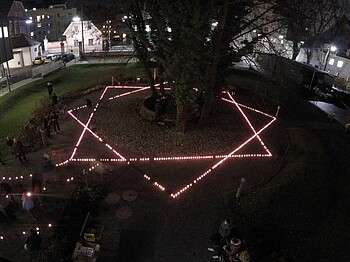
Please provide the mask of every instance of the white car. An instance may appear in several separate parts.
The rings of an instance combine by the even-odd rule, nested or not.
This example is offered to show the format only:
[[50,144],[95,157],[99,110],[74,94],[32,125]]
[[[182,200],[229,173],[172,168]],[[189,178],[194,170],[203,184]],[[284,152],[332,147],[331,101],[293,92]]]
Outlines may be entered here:
[[48,54],[47,56],[46,54],[46,59],[50,59],[52,61],[56,61],[60,60],[61,56],[60,54]]

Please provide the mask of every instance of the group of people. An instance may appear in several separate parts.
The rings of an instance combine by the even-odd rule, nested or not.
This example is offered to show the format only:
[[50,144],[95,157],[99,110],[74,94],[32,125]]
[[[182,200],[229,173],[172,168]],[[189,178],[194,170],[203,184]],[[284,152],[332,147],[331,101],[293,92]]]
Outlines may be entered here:
[[[18,158],[21,164],[23,164],[27,162],[27,158],[25,152],[25,147],[21,141],[19,139],[15,138],[10,138],[9,135],[6,139],[6,143],[10,150],[11,154]],[[1,162],[4,166],[6,164],[1,160]]]
[[59,119],[59,114],[56,110],[52,111],[47,115],[45,115],[42,121],[42,126],[45,131],[45,133],[47,137],[51,137],[51,127],[53,127],[55,134],[59,133],[61,129],[60,130]]
[[211,237],[209,241],[210,245],[208,248],[208,250],[214,253],[213,256],[214,259],[218,259],[222,261],[238,262],[242,261],[239,255],[243,250],[242,243],[240,236],[236,227],[234,226],[229,218],[226,218],[220,225],[218,231],[213,235]]
[[[12,221],[15,219],[19,219],[18,214],[20,207],[20,200],[22,203],[22,207],[24,212],[32,216],[36,222],[40,222],[38,217],[33,210],[36,207],[43,206],[42,193],[43,195],[42,177],[39,173],[35,173],[32,178],[31,189],[30,191],[26,190],[22,184],[13,185],[16,190],[9,184],[4,181],[0,182],[0,223],[3,223],[7,221]],[[24,245],[24,249],[27,253],[29,257],[30,261],[35,261],[39,253],[42,248],[42,239],[37,229],[33,227],[29,229],[29,234],[25,241]],[[27,219],[27,216],[24,218]]]
[[49,97],[52,101],[52,105],[54,106],[58,105],[59,101],[58,102],[58,97],[53,91],[53,86],[52,82],[47,82],[46,85],[47,85],[48,95]]
[[41,180],[38,178],[40,174],[34,174],[32,180],[32,187],[30,191],[24,188],[23,184],[18,184],[18,193],[13,192],[12,186],[5,182],[0,182],[0,222],[4,222],[7,218],[12,219],[16,219],[16,214],[20,205],[19,203],[19,199],[16,199],[15,195],[21,195],[22,209],[33,217],[35,221],[39,222],[39,219],[35,213],[34,214],[33,208],[39,206],[43,206],[42,193],[43,195],[43,188]]

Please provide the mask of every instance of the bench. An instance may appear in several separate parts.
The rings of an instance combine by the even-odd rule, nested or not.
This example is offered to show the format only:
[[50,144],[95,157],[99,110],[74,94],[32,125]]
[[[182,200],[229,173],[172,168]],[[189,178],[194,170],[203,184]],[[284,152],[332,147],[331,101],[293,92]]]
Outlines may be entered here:
[[91,242],[99,241],[101,238],[104,227],[103,225],[96,224],[91,215],[90,212],[88,212],[85,219],[84,223],[80,232],[80,236],[84,241]]

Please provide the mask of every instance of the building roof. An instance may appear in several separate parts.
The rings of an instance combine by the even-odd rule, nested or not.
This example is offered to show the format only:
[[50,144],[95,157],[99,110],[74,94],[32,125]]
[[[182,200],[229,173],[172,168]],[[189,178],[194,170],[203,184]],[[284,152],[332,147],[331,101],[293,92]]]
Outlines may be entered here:
[[[75,34],[80,36],[81,34],[81,28],[82,22],[80,21],[76,22],[71,22],[63,33],[62,35],[66,36],[69,35],[73,35]],[[84,29],[84,34],[90,33],[93,34],[97,34],[102,35],[102,32],[90,21],[83,21]],[[79,28],[78,29],[78,31],[75,30],[75,27]]]
[[21,36],[13,37],[11,38],[12,42],[12,47],[15,48],[28,47],[38,45],[41,43],[35,41],[28,36],[23,34],[19,35]]
[[21,19],[28,19],[25,9],[21,1],[20,1],[4,0],[6,1],[1,1],[0,16],[0,17],[4,18],[11,17],[17,17]]

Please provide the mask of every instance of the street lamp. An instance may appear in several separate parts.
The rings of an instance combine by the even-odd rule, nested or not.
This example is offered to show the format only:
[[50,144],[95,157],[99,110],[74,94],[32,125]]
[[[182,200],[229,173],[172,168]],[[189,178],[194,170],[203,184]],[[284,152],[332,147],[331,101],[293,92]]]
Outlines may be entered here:
[[331,45],[328,49],[326,54],[324,68],[323,70],[326,71],[326,69],[328,62],[330,54],[330,52],[335,52],[337,51],[337,47],[333,45]]
[[73,17],[73,21],[76,22],[82,21],[81,22],[81,35],[82,39],[81,43],[82,41],[81,53],[84,53],[84,26],[83,22],[84,23],[83,19],[79,18],[81,17],[75,16],[77,17]]

